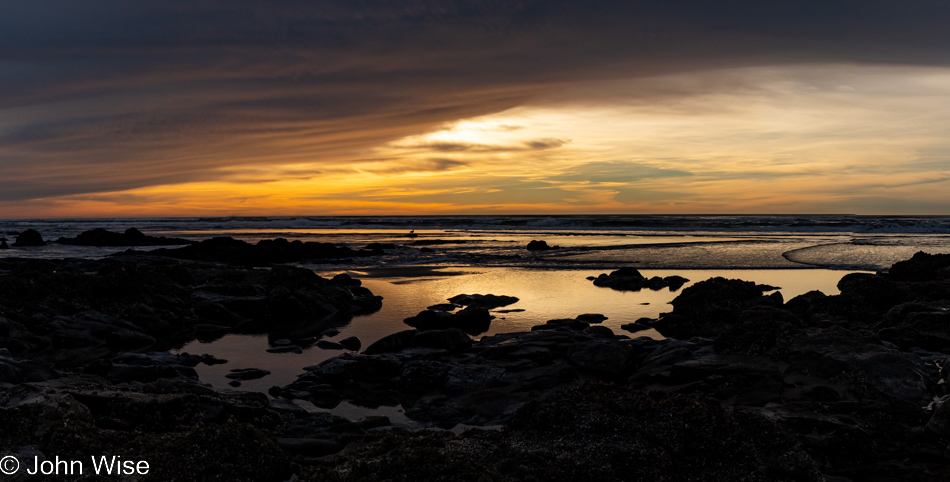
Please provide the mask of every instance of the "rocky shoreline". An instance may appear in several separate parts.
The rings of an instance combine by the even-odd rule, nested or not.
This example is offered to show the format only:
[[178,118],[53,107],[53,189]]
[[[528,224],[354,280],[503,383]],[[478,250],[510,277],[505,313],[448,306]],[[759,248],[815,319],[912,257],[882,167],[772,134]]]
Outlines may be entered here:
[[[950,256],[919,254],[884,273],[845,275],[835,297],[813,292],[786,301],[769,286],[717,277],[685,288],[673,302],[673,312],[635,323],[666,335],[663,341],[611,332],[594,313],[564,315],[525,332],[500,334],[473,341],[490,306],[504,306],[507,297],[464,295],[420,313],[407,329],[358,351],[351,350],[307,370],[292,383],[261,393],[215,390],[199,382],[194,366],[223,362],[207,355],[170,354],[168,350],[192,339],[232,333],[265,333],[297,344],[316,343],[324,331],[356,314],[378,310],[382,301],[349,277],[323,279],[309,270],[276,264],[289,257],[334,251],[275,241],[224,253],[201,244],[147,254],[133,252],[103,260],[0,260],[0,451],[23,460],[88,457],[108,453],[150,462],[151,472],[134,480],[455,480],[786,480],[791,481],[950,480],[950,408],[947,385],[950,351]],[[384,417],[343,418],[326,411],[343,402],[365,407],[401,406],[409,418],[434,430],[406,431]],[[642,282],[629,271],[621,271],[621,290]],[[463,425],[491,428],[456,434]]]

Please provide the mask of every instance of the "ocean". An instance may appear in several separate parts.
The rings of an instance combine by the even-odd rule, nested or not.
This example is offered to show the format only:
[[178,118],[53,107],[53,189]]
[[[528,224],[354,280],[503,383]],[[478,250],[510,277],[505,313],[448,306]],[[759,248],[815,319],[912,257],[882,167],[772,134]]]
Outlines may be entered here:
[[[99,228],[120,231],[134,226],[146,234],[200,240],[215,236],[228,236],[253,242],[280,237],[295,240],[329,242],[358,248],[370,243],[392,243],[403,248],[369,260],[372,266],[429,265],[526,266],[542,268],[576,268],[633,265],[644,268],[709,269],[747,269],[814,268],[866,270],[881,270],[921,249],[930,252],[950,252],[950,217],[923,216],[785,215],[781,216],[569,215],[561,216],[365,216],[165,218],[37,220],[0,220],[0,232],[12,241],[14,233],[31,228],[40,231],[47,240],[74,236],[88,229]],[[0,256],[18,256],[48,258],[77,257],[105,257],[117,250],[113,248],[90,248],[53,244],[46,247],[0,252]],[[525,244],[535,238],[561,249],[539,253],[525,253]],[[417,247],[434,240],[451,242],[428,246],[433,252],[420,253]]]

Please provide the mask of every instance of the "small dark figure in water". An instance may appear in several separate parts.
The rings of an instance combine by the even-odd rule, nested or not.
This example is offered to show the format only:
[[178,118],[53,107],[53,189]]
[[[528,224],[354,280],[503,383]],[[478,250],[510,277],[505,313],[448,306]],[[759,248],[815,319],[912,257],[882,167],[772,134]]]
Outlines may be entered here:
[[418,236],[418,235],[414,233],[414,230],[411,230],[407,236],[407,237],[412,238],[414,238]]
[[0,249],[9,249],[9,247],[7,243],[7,239],[4,237],[0,237]]

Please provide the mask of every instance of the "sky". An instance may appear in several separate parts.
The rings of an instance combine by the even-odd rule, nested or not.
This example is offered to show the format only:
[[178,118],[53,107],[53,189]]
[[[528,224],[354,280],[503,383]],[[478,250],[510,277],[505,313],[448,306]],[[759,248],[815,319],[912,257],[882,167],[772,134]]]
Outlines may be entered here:
[[0,218],[250,215],[418,214],[749,213],[950,214],[950,3],[943,0],[586,0],[281,0],[262,2],[231,0],[35,0],[0,2]]

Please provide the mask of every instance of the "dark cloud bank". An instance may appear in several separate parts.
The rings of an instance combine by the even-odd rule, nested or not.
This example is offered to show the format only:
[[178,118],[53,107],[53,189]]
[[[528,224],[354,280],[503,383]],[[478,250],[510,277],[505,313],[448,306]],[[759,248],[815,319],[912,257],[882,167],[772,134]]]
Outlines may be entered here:
[[356,1],[173,1],[157,2],[43,0],[5,3],[0,8],[0,201],[133,188],[163,183],[214,179],[235,166],[345,158],[371,146],[461,118],[495,112],[527,102],[550,88],[580,82],[728,67],[798,63],[847,62],[946,65],[950,59],[950,3],[943,1],[587,1]]

